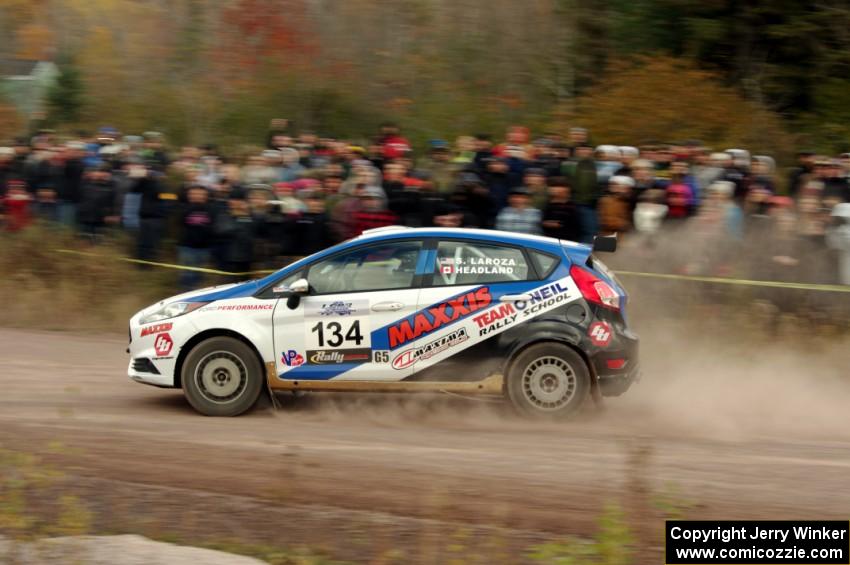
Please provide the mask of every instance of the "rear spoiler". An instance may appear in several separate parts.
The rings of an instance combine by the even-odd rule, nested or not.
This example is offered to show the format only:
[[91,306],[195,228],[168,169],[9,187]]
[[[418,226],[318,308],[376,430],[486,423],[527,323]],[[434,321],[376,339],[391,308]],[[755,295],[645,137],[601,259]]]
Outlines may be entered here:
[[616,251],[617,247],[617,237],[615,233],[614,235],[598,235],[594,237],[592,247],[592,252],[605,252],[612,253]]

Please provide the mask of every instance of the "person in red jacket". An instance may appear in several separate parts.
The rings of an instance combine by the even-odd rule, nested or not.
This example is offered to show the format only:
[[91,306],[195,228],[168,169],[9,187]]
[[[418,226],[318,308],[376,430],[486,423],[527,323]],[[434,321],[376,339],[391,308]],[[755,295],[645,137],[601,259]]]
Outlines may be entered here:
[[394,124],[390,123],[386,123],[381,126],[379,143],[384,161],[388,161],[400,158],[408,154],[411,150],[411,146],[408,140],[400,135],[400,129]]
[[393,225],[398,222],[398,217],[392,212],[386,209],[386,204],[383,192],[379,187],[366,187],[361,191],[360,201],[361,205],[359,210],[354,213],[354,232],[358,235],[369,229]]
[[17,180],[12,180],[8,183],[6,193],[0,201],[6,230],[12,232],[19,231],[27,226],[32,222],[31,208],[32,197],[25,188],[23,181]]

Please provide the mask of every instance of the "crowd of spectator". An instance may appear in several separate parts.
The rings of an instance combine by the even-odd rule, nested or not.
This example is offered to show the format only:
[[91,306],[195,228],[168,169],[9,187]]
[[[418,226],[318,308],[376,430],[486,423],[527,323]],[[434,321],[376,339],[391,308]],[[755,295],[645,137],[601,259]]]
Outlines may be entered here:
[[[212,266],[232,273],[279,266],[282,257],[306,255],[372,228],[391,225],[491,228],[589,242],[597,233],[619,233],[638,258],[663,255],[672,269],[721,275],[741,250],[757,250],[746,257],[762,278],[850,284],[850,154],[831,157],[803,151],[787,177],[778,173],[773,158],[739,149],[711,149],[696,141],[644,144],[639,147],[591,144],[589,132],[576,126],[565,136],[551,132],[533,139],[527,127],[510,127],[502,140],[482,135],[430,141],[426,152],[417,156],[397,126],[386,123],[368,144],[322,137],[310,132],[293,133],[285,120],[273,120],[265,147],[236,158],[211,145],[168,148],[162,134],[124,135],[110,127],[68,138],[46,131],[0,148],[0,219],[5,230],[17,232],[36,220],[67,225],[95,243],[119,228],[133,234],[136,257],[146,261],[172,257],[185,266]],[[189,272],[182,281],[189,288],[199,281]]]

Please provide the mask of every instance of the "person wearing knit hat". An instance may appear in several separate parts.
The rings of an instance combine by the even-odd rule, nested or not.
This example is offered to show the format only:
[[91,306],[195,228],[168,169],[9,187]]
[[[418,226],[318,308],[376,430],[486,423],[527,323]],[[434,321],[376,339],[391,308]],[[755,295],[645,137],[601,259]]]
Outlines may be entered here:
[[525,187],[517,187],[512,189],[508,197],[508,205],[500,211],[496,219],[496,229],[518,233],[535,234],[541,234],[542,212],[531,206],[531,193]]
[[605,186],[613,175],[620,169],[622,165],[620,161],[621,155],[619,148],[613,145],[600,145],[595,149],[596,159],[597,178],[600,186]]
[[615,173],[617,175],[631,176],[632,172],[632,164],[640,157],[640,152],[636,147],[628,146],[619,146],[620,158],[620,166]]
[[614,176],[610,177],[606,194],[600,198],[598,206],[598,213],[601,233],[618,233],[628,231],[631,227],[632,205],[632,192],[635,182],[630,176]]
[[297,149],[288,147],[279,150],[281,165],[278,176],[279,180],[285,182],[291,182],[300,178],[305,174],[306,169],[299,161],[300,155]]
[[578,241],[581,237],[581,231],[580,220],[576,206],[570,199],[571,191],[569,183],[565,177],[551,177],[548,182],[549,190],[548,189],[549,198],[542,215],[542,227],[544,235],[558,239],[570,241]]
[[362,188],[359,194],[360,208],[354,214],[354,230],[355,234],[360,234],[367,230],[396,224],[398,221],[398,216],[386,208],[386,196],[381,188],[376,186],[368,186]]
[[740,206],[734,200],[735,183],[730,181],[715,181],[706,190],[705,199],[698,213],[698,218],[704,223],[716,223],[720,225],[724,233],[736,239],[740,239],[743,234],[743,212]]
[[430,174],[432,183],[435,189],[442,193],[446,193],[450,192],[453,184],[452,178],[457,170],[457,165],[451,163],[451,155],[450,146],[447,141],[440,139],[434,139],[429,142],[429,153],[417,163],[417,169],[424,171]]

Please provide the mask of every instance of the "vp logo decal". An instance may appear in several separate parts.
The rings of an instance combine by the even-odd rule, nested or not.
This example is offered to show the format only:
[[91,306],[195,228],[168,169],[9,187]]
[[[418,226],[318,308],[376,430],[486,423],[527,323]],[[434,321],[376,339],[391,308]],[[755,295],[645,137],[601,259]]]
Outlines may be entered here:
[[289,367],[296,367],[302,365],[304,362],[304,357],[295,350],[290,349],[290,350],[283,352],[281,356],[281,362],[285,365]]

